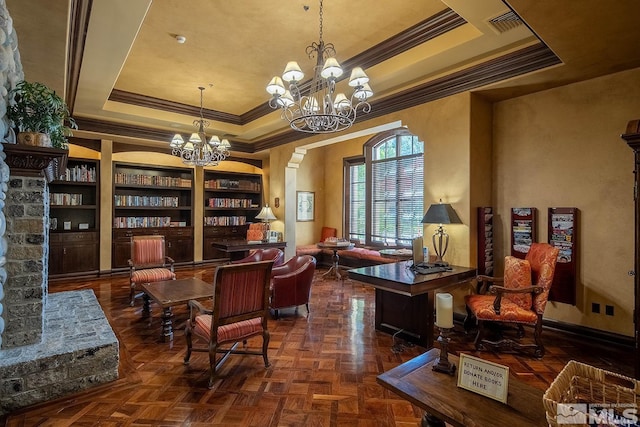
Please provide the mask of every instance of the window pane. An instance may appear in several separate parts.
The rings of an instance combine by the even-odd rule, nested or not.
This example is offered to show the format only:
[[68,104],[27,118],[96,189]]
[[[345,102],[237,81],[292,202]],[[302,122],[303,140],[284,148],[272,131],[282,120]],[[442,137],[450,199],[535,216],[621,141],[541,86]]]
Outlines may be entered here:
[[[406,135],[392,137],[381,143],[371,151],[381,157],[372,161],[371,228],[370,242],[398,246],[410,246],[412,239],[422,231],[421,219],[424,214],[423,207],[423,193],[424,161],[422,153],[422,144],[416,144],[414,136]],[[396,152],[398,145],[400,150]]]
[[400,137],[400,151],[399,155],[401,156],[413,154],[413,141],[414,137],[409,135],[404,135]]
[[[387,137],[365,151],[366,159],[356,160],[349,165],[348,190],[349,198],[345,201],[348,212],[347,234],[349,238],[372,244],[410,247],[413,238],[422,233],[423,201],[424,175],[424,143],[414,135],[407,135],[405,130],[396,133],[390,132]],[[371,170],[371,184],[368,188],[366,173]],[[369,209],[369,217],[367,217],[367,205]]]
[[348,239],[357,239],[357,241],[365,242],[366,207],[366,170],[364,164],[350,166],[349,170],[350,174],[350,200],[348,204],[349,210]]

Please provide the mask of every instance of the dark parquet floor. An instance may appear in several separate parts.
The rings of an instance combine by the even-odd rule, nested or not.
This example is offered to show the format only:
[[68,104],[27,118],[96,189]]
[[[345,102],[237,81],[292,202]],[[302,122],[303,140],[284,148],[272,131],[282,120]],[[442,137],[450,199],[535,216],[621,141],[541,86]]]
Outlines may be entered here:
[[[296,314],[293,310],[282,310],[280,319],[269,321],[271,336],[269,348],[270,368],[265,369],[260,356],[231,356],[222,369],[222,378],[213,390],[208,390],[208,359],[205,353],[193,353],[189,367],[183,364],[186,345],[183,333],[187,313],[186,306],[174,309],[175,335],[173,343],[160,342],[160,310],[155,306],[150,323],[141,316],[141,300],[133,308],[128,305],[128,277],[124,276],[50,284],[50,292],[84,289],[93,289],[120,342],[120,379],[81,393],[16,411],[0,419],[0,425],[11,426],[346,426],[419,426],[423,411],[375,383],[377,375],[422,353],[426,349],[394,340],[392,336],[374,330],[374,290],[356,281],[321,280],[319,270],[313,285],[309,316],[303,305]],[[548,352],[542,360],[516,354],[476,353],[473,349],[473,336],[465,336],[460,325],[456,325],[452,343],[453,352],[466,351],[508,366],[513,375],[544,390],[569,360],[573,359],[629,375],[632,371],[632,357],[630,348],[600,345],[584,337],[575,337],[550,330],[543,333]],[[178,278],[196,276],[211,282],[213,266],[177,270]],[[255,339],[248,344],[258,346],[261,340]]]

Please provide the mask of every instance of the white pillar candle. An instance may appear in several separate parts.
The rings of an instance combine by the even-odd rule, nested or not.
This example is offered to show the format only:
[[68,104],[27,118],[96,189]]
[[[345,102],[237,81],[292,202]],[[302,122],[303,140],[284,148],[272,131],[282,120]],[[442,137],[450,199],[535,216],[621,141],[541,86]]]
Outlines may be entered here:
[[436,293],[436,324],[439,328],[448,329],[453,328],[453,298],[451,294],[447,293]]

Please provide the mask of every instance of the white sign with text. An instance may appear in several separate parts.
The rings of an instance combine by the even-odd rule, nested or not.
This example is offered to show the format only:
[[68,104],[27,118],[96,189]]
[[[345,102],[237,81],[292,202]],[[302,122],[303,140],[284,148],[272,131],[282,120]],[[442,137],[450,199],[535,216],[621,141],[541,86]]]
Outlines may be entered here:
[[505,403],[507,403],[509,372],[509,368],[506,366],[487,361],[467,354],[460,354],[458,377],[458,387],[464,388],[471,391]]

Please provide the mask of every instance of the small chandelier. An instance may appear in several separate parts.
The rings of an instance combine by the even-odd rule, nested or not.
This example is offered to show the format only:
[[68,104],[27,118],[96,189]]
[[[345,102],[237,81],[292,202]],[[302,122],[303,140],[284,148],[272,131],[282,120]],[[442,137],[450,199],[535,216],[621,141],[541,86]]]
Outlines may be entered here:
[[172,149],[172,154],[180,157],[185,164],[191,166],[215,166],[229,156],[229,150],[231,146],[227,139],[220,140],[219,136],[213,135],[207,143],[207,136],[205,132],[205,128],[209,127],[210,123],[203,118],[203,95],[204,87],[197,87],[200,91],[200,119],[194,120],[193,124],[197,129],[196,133],[193,132],[186,143],[180,134],[175,134],[169,145]]
[[[333,43],[323,43],[323,1],[321,0],[319,12],[320,21],[319,43],[314,42],[306,48],[306,52],[310,59],[316,58],[313,78],[308,89],[301,83],[304,74],[296,61],[292,61],[287,64],[281,78],[277,76],[273,77],[265,89],[272,97],[268,103],[274,109],[281,108],[283,118],[289,121],[291,128],[297,131],[312,133],[329,133],[341,131],[347,129],[354,123],[359,109],[364,113],[370,112],[371,106],[367,101],[373,94],[370,86],[368,77],[362,68],[358,67],[353,68],[348,83],[354,90],[349,100],[344,93],[335,94],[337,80],[341,77],[344,71],[335,58],[336,52]],[[283,81],[288,83],[289,89],[285,88]]]

